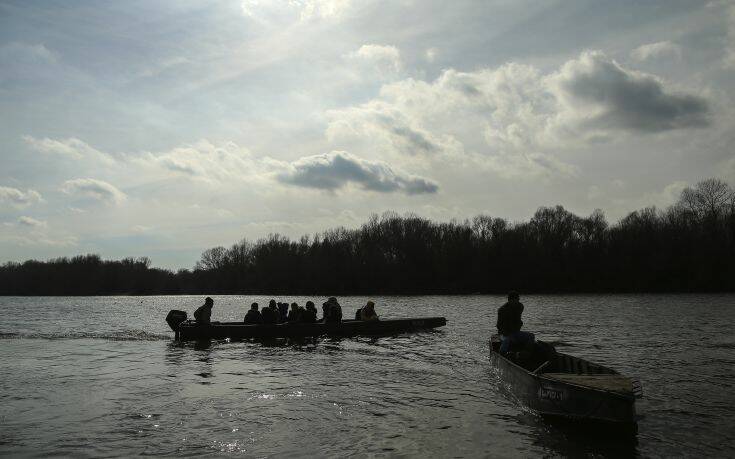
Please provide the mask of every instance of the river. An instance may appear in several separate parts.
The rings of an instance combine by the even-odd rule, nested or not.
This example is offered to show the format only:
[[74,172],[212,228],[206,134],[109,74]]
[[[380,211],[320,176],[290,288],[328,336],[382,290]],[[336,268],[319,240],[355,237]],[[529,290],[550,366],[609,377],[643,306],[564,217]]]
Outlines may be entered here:
[[[446,316],[448,324],[438,331],[378,338],[322,339],[307,343],[272,343],[238,342],[176,343],[163,319],[170,308],[192,311],[204,301],[202,296],[106,297],[0,297],[0,455],[35,456],[230,455],[265,457],[338,457],[360,455],[425,457],[610,456],[668,457],[675,456],[735,457],[735,295],[533,295],[523,296],[525,328],[561,350],[608,366],[642,381],[645,398],[638,400],[639,434],[634,437],[576,431],[573,427],[550,424],[517,404],[502,386],[489,362],[487,343],[502,296],[340,297],[347,318],[368,299],[373,299],[381,317]],[[253,300],[265,305],[270,296],[214,296],[213,320],[241,320]],[[320,304],[323,298],[280,297],[303,304],[309,298]]]

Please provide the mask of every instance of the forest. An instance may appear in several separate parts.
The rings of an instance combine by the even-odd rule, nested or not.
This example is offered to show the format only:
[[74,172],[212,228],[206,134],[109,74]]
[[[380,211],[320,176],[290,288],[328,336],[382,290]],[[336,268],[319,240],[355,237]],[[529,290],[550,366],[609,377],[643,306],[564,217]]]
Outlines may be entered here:
[[684,190],[677,203],[663,210],[650,207],[632,212],[612,225],[598,209],[588,216],[578,216],[560,206],[539,208],[528,222],[513,222],[483,214],[462,222],[434,222],[416,215],[388,213],[372,216],[357,229],[336,228],[295,240],[276,234],[256,241],[242,240],[229,247],[216,247],[205,250],[194,267],[175,272],[152,267],[149,258],[126,258],[122,260],[104,260],[96,254],[40,261],[10,262],[0,266],[0,295],[79,295],[236,294],[246,293],[335,295],[356,294],[437,294],[498,293],[516,290],[525,293],[600,292],[706,292],[735,291],[735,192],[726,182],[710,178]]

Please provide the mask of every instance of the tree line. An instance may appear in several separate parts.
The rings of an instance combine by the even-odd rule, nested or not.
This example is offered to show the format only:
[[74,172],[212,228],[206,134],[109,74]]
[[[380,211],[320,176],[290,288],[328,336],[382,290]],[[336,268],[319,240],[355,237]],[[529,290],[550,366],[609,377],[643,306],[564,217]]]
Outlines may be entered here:
[[219,246],[204,251],[193,269],[183,269],[176,272],[151,267],[149,258],[127,258],[119,261],[103,260],[96,254],[40,261],[10,262],[0,266],[0,295],[202,294],[258,293],[327,295],[378,294],[501,293],[512,289],[527,292],[686,292],[735,290],[735,192],[727,183],[710,178],[684,190],[677,203],[663,210],[650,207],[632,212],[611,226],[599,209],[583,218],[559,206],[539,208],[529,221],[516,223],[483,214],[462,222],[437,223],[415,215],[382,214],[373,216],[357,229],[336,228],[294,241],[277,233],[256,241],[244,239],[228,248]]

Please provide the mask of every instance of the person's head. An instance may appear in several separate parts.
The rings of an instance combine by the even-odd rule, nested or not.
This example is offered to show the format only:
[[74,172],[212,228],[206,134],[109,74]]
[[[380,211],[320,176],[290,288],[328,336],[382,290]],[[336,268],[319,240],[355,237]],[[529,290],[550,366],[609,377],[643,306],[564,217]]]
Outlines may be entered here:
[[329,303],[337,303],[337,299],[334,297],[329,297],[328,302]]
[[519,293],[516,291],[510,291],[508,295],[508,300],[511,301],[519,301],[520,297]]
[[259,308],[259,307],[258,303],[255,302],[251,304],[251,310],[253,310],[257,311]]
[[365,309],[369,311],[373,311],[375,305],[373,301],[368,301],[365,306]]
[[292,310],[297,310],[298,308],[298,304],[296,302],[292,302],[290,306]]
[[315,303],[314,305],[313,301],[307,301],[305,306],[307,307],[305,308],[315,308]]
[[273,299],[272,298],[269,302],[269,307],[273,308],[277,306],[277,304],[275,300]]
[[210,297],[206,297],[205,302],[205,306],[212,307],[214,303],[213,299]]

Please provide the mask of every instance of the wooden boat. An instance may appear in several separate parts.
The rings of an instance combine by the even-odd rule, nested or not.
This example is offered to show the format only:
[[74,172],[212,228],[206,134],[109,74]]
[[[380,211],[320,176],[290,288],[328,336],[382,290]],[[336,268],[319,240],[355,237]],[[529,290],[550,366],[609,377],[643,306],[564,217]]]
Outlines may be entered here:
[[573,356],[552,351],[541,359],[518,360],[514,361],[499,353],[500,340],[497,335],[491,338],[491,361],[497,368],[501,380],[508,384],[511,392],[524,404],[541,415],[573,421],[592,421],[637,432],[637,421],[635,409],[635,399],[643,396],[639,381],[621,375],[613,369]]
[[185,311],[170,311],[166,319],[172,329],[176,334],[176,340],[221,339],[230,338],[235,340],[254,338],[292,338],[322,336],[363,336],[386,335],[430,329],[446,325],[446,319],[442,317],[414,318],[372,321],[345,320],[340,323],[294,323],[247,325],[241,322],[213,322],[208,325],[202,325],[190,320],[185,320],[186,315]]

